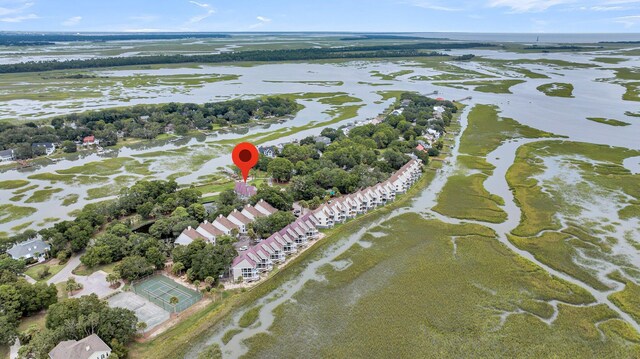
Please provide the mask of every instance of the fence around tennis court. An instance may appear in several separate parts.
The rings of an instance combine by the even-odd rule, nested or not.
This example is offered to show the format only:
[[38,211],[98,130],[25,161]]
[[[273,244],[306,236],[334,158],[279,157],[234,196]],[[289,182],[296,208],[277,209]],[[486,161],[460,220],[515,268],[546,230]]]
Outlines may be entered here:
[[[161,275],[156,274],[142,278],[138,280],[131,282],[131,290],[136,294],[154,303],[169,312],[179,312],[183,311],[199,301],[202,297],[202,294],[177,283],[171,279]],[[172,297],[179,298],[176,304],[169,303]]]

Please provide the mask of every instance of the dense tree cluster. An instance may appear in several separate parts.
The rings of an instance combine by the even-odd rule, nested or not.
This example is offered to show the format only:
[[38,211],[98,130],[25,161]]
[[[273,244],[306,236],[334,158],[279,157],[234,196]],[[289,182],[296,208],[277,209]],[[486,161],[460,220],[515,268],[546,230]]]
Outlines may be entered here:
[[248,225],[259,238],[267,238],[274,233],[285,227],[291,223],[295,221],[296,218],[291,211],[280,211],[266,217],[261,217],[254,220],[254,221]]
[[218,243],[214,245],[210,243],[206,243],[202,240],[196,240],[187,246],[178,246],[173,250],[172,254],[174,265],[186,271],[187,277],[191,281],[202,281],[211,276],[216,281],[230,266],[237,253],[232,244],[228,243]]
[[21,317],[33,315],[57,302],[57,290],[54,284],[48,285],[45,283],[29,284],[21,275],[25,269],[25,264],[23,260],[15,260],[3,253],[0,257],[0,345],[12,345],[18,335],[17,328]]
[[200,33],[196,35],[187,33],[182,34],[178,33],[172,34],[123,33],[117,34],[82,34],[60,33],[0,33],[0,45],[7,46],[19,46],[50,45],[56,42],[83,42],[87,41],[94,42],[121,41],[146,40],[162,40],[185,39],[200,38],[198,39],[215,38],[230,38],[231,36],[227,34]]
[[75,141],[79,141],[87,136],[94,135],[104,147],[117,144],[119,138],[129,138],[152,139],[170,130],[182,136],[192,130],[210,130],[213,125],[224,126],[243,124],[255,119],[275,116],[280,117],[293,114],[298,110],[298,106],[294,100],[280,97],[266,97],[261,99],[239,100],[203,104],[181,103],[171,103],[155,105],[138,105],[129,107],[108,109],[68,115],[53,118],[50,125],[38,125],[32,122],[22,124],[0,123],[0,150],[14,149],[19,160],[44,155],[43,147],[33,147],[32,144],[45,142],[60,143],[63,150],[67,152],[76,152]]
[[40,358],[48,358],[48,353],[58,343],[65,340],[79,340],[91,334],[97,334],[105,343],[109,344],[116,356],[120,358],[126,357],[127,353],[124,345],[132,339],[136,331],[137,319],[133,311],[121,308],[110,308],[106,301],[99,299],[95,294],[67,299],[53,305],[49,308],[46,319],[46,329],[35,333],[31,336],[22,336],[24,346],[20,349],[20,353],[23,357]]

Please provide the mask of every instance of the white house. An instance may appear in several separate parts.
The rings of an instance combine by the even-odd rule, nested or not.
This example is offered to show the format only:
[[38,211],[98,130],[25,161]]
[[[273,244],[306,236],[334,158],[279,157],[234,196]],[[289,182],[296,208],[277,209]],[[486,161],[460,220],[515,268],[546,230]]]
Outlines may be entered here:
[[221,231],[226,235],[231,235],[231,231],[234,229],[239,229],[239,226],[235,224],[220,214],[212,224],[213,226],[217,228]]
[[70,340],[62,341],[49,352],[49,359],[105,359],[109,357],[111,353],[111,349],[97,334],[93,334],[78,341],[74,340]]
[[55,151],[56,147],[54,143],[46,142],[42,142],[44,143],[33,143],[32,145],[32,149],[41,148],[43,148],[45,153],[47,156],[53,154]]
[[258,218],[266,216],[266,215],[258,210],[254,207],[248,204],[242,209],[241,214],[248,218],[252,220],[254,220]]
[[244,234],[246,234],[248,230],[248,224],[252,222],[252,220],[244,215],[236,209],[234,211],[230,213],[227,217],[228,220],[238,226],[239,232],[239,233]]
[[264,250],[270,253],[271,259],[274,263],[281,263],[286,260],[285,253],[281,244],[276,241],[274,237],[269,237],[268,239],[257,245]]
[[313,211],[314,216],[319,220],[318,228],[329,228],[334,226],[334,212],[328,207],[326,203],[325,203]]
[[30,239],[26,241],[14,244],[7,252],[14,259],[28,259],[32,258],[40,262],[45,260],[46,253],[50,250],[50,246],[43,241],[38,235],[37,237]]
[[287,254],[291,254],[297,252],[297,245],[295,242],[295,240],[288,235],[282,235],[281,233],[277,232],[270,237],[273,237],[277,242],[282,244],[284,253]]
[[258,211],[268,216],[277,212],[278,211],[267,202],[262,199],[254,206]]
[[15,155],[15,151],[12,149],[8,149],[6,150],[0,151],[0,162],[4,162],[13,161],[16,159]]
[[211,223],[206,220],[204,222],[200,224],[196,231],[203,236],[210,242],[214,244],[216,243],[216,240],[218,236],[224,235],[224,232],[217,228]]
[[181,245],[186,246],[190,244],[195,240],[198,239],[207,240],[207,238],[201,234],[190,226],[182,232],[175,241],[174,244],[177,245]]
[[241,278],[246,282],[256,281],[260,279],[259,274],[257,270],[257,264],[255,260],[251,258],[247,252],[242,253],[242,254],[235,258],[232,264],[231,271],[235,282]]

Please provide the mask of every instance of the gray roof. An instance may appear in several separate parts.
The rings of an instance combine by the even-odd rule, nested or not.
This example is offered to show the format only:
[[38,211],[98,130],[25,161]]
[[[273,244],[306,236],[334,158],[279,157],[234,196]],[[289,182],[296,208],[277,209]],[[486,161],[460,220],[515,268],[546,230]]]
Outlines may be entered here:
[[54,143],[48,142],[44,143],[34,143],[33,142],[32,147],[39,147],[41,146],[47,148],[53,148],[55,147]]
[[15,259],[26,257],[30,255],[33,256],[36,252],[41,254],[50,249],[50,246],[44,242],[39,238],[35,238],[22,242],[16,244],[7,251],[11,256]]
[[4,158],[9,157],[13,157],[14,155],[14,150],[12,149],[7,149],[9,150],[4,150],[0,151],[0,157]]
[[110,352],[111,348],[99,337],[95,333],[89,336],[78,341],[73,340],[63,341],[61,342],[49,352],[49,357],[52,359],[67,359],[71,358],[76,359],[89,359],[94,353],[106,351]]

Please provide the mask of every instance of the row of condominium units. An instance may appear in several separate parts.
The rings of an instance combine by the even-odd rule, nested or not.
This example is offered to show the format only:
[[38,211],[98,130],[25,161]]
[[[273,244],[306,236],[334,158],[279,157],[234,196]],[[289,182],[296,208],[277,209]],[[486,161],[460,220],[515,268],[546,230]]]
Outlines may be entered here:
[[[288,256],[295,254],[299,249],[307,246],[308,242],[319,238],[318,228],[328,228],[387,203],[394,200],[397,194],[406,192],[422,175],[421,161],[413,158],[386,181],[351,194],[335,198],[323,204],[313,211],[300,216],[297,220],[242,253],[234,259],[231,269],[234,281],[238,281],[241,277],[244,281],[255,281],[260,279],[260,274],[272,270],[275,264],[284,262]],[[240,214],[245,213],[246,207]]]

